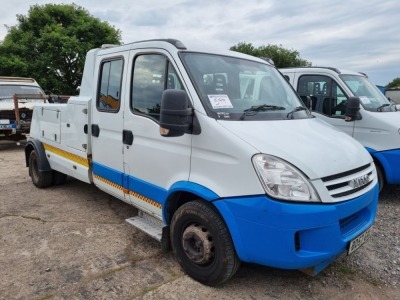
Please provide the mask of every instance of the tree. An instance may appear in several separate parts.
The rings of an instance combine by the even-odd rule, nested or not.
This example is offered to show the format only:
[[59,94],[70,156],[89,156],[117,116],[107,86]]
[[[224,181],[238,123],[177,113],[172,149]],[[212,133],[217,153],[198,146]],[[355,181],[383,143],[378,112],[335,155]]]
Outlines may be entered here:
[[263,45],[257,48],[256,48],[250,43],[241,42],[241,43],[231,47],[230,50],[239,52],[262,58],[269,58],[273,60],[275,65],[277,68],[292,67],[296,67],[311,66],[312,64],[306,60],[299,57],[299,52],[295,50],[289,50],[282,47],[282,45],[274,45],[268,44],[267,46]]
[[394,79],[385,87],[388,88],[400,88],[400,77]]
[[74,95],[82,77],[84,63],[87,51],[105,44],[120,44],[121,39],[119,30],[108,24],[90,15],[88,11],[81,7],[74,4],[70,5],[64,4],[59,5],[53,4],[47,4],[42,6],[38,5],[31,6],[27,16],[17,15],[18,24],[9,28],[8,33],[0,46],[0,75],[11,76],[33,77],[38,81],[42,88],[60,94]]

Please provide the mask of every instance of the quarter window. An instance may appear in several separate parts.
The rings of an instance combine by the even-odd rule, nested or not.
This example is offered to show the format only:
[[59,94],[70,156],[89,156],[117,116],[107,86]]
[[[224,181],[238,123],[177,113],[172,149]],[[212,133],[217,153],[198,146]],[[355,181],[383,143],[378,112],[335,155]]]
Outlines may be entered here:
[[102,111],[110,112],[114,112],[118,111],[120,106],[122,79],[123,62],[122,58],[117,60],[108,61],[101,63],[100,78],[100,84],[97,97],[97,108]]

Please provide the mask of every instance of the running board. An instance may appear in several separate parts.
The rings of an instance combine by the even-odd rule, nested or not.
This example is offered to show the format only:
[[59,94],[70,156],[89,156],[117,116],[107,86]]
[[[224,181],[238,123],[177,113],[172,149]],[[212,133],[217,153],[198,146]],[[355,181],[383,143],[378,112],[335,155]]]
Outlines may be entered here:
[[166,252],[170,249],[169,232],[169,226],[164,225],[162,221],[146,213],[139,211],[137,216],[132,217],[124,220],[134,227],[150,236],[161,243],[162,251]]

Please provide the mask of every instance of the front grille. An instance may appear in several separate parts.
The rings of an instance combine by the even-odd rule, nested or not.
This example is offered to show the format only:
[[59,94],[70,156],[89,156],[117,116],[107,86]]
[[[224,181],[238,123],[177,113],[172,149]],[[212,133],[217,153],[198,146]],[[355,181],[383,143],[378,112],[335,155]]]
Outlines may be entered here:
[[368,164],[361,167],[348,171],[344,172],[329,176],[322,178],[322,182],[329,181],[343,177],[348,176],[346,175],[351,175],[358,172],[366,169],[371,166]]
[[358,192],[368,187],[373,181],[375,177],[374,169],[374,165],[371,163],[352,170],[321,178],[322,181],[328,191],[329,195],[333,198],[339,198],[348,196]]

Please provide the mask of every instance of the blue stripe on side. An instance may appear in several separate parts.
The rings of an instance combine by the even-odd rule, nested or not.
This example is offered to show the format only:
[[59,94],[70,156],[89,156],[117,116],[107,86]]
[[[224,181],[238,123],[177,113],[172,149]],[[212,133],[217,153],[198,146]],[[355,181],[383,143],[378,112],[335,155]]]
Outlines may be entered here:
[[93,162],[93,173],[96,175],[108,180],[125,188],[129,190],[137,193],[152,200],[164,205],[166,197],[167,191],[162,188],[150,183],[128,175],[116,170],[95,162]]
[[164,189],[153,184],[139,179],[129,175],[128,180],[128,186],[127,188],[131,191],[135,192],[150,199],[159,203],[163,206],[164,206],[166,198],[167,191]]
[[108,167],[104,165],[94,162],[93,163],[93,174],[94,174],[110,181],[121,186],[124,186],[123,181],[123,173],[114,169]]
[[384,170],[386,177],[387,183],[392,184],[400,184],[400,149],[396,149],[394,150],[375,152],[371,153],[372,156],[380,162],[384,169]]

